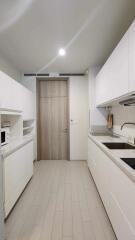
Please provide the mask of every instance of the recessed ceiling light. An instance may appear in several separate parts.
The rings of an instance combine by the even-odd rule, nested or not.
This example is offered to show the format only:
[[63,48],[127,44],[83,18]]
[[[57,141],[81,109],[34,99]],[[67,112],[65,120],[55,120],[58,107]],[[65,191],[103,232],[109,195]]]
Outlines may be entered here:
[[59,53],[60,56],[65,56],[66,54],[66,53],[65,49],[61,48],[60,48],[58,53]]

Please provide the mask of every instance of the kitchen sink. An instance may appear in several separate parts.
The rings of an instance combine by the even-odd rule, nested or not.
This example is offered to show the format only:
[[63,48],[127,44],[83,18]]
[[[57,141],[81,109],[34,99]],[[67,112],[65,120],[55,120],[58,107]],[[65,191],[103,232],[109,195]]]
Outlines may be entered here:
[[135,170],[135,158],[121,158],[121,160],[122,160],[128,165]]
[[107,148],[112,149],[126,149],[124,150],[129,149],[135,149],[135,146],[129,144],[124,142],[105,142],[107,143],[103,143]]

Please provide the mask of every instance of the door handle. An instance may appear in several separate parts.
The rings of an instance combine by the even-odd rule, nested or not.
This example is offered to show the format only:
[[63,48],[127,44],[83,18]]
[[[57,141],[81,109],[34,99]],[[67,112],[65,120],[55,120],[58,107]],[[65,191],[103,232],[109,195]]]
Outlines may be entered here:
[[66,133],[67,131],[68,133],[68,128],[66,128],[62,131]]

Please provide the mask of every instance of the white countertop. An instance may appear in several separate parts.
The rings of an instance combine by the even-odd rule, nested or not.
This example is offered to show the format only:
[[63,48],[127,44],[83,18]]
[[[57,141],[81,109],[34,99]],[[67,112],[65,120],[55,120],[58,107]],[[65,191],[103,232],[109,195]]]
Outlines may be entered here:
[[96,145],[100,147],[101,151],[102,149],[104,153],[108,155],[111,160],[125,173],[131,180],[135,182],[135,170],[133,169],[121,160],[121,158],[135,158],[135,149],[119,150],[113,149],[113,150],[108,148],[104,145],[102,144],[105,142],[126,142],[124,138],[120,137],[121,138],[116,138],[109,136],[94,136],[90,134],[89,133],[89,138],[94,141]]
[[31,135],[27,135],[29,136],[25,136],[21,138],[17,138],[13,140],[9,143],[8,144],[1,147],[1,153],[3,158],[7,157],[8,156],[19,149],[20,148],[29,142],[33,140],[33,136]]

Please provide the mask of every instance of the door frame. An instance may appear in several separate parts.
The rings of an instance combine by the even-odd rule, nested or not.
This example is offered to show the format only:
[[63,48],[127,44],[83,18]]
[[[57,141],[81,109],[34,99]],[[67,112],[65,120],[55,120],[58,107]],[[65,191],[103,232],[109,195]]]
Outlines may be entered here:
[[68,160],[70,160],[70,99],[69,101],[70,97],[69,84],[70,84],[69,82],[69,78],[67,77],[37,77],[36,80],[36,109],[37,125],[37,161],[40,161],[41,157],[40,159],[40,151],[41,153],[40,148],[40,104],[39,97],[40,85],[40,81],[67,81],[67,92],[68,102],[67,100],[68,108]]

